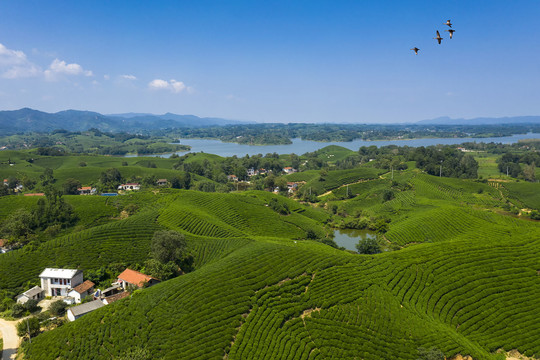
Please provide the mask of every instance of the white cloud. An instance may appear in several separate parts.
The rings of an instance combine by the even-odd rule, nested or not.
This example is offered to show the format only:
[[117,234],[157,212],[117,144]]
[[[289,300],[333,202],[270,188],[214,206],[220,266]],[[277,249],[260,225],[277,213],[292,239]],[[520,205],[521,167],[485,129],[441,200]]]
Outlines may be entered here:
[[137,80],[137,77],[133,75],[129,74],[124,74],[126,75],[121,75],[121,78],[129,80]]
[[18,78],[38,76],[41,72],[40,68],[28,60],[26,54],[22,51],[9,49],[0,43],[0,71],[3,78],[13,79]]
[[166,90],[170,91],[174,93],[179,93],[185,90],[189,93],[193,93],[194,89],[185,85],[182,81],[179,81],[172,79],[168,81],[160,79],[153,79],[148,85],[149,88],[153,90]]
[[107,74],[102,77],[106,80],[109,80],[110,78],[111,77]]
[[62,60],[56,59],[51,63],[48,69],[44,71],[45,78],[48,80],[53,81],[57,79],[59,75],[75,75],[73,76],[83,75],[88,77],[93,75],[92,71],[88,70],[84,70],[81,65],[75,63],[69,64]]

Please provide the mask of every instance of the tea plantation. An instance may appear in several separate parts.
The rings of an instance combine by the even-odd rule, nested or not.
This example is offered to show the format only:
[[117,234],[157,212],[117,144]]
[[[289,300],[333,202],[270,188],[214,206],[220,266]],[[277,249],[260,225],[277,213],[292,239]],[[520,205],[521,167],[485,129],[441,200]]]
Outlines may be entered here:
[[[304,204],[290,198],[258,190],[218,193],[174,189],[120,196],[115,199],[69,196],[65,198],[86,221],[77,229],[0,256],[0,288],[16,290],[33,281],[44,267],[74,267],[89,271],[111,263],[140,264],[149,258],[151,237],[156,230],[173,229],[185,235],[189,252],[193,257],[193,271],[143,290],[51,331],[44,332],[22,346],[23,359],[122,359],[130,352],[142,350],[153,359],[419,359],[419,348],[438,349],[448,358],[460,354],[476,359],[495,360],[498,349],[517,350],[526,356],[540,359],[540,223],[508,210],[524,205],[537,211],[537,183],[505,183],[497,187],[478,180],[441,178],[413,169],[392,172],[368,167],[347,170],[309,171],[287,175],[288,181],[304,181],[318,197],[318,203]],[[351,219],[365,220],[365,224],[386,223],[377,240],[391,250],[373,255],[362,255],[329,246],[333,225],[345,224]],[[0,199],[0,219],[4,219],[15,209],[35,206],[36,199],[12,196]],[[138,211],[120,220],[119,210],[132,203]]]

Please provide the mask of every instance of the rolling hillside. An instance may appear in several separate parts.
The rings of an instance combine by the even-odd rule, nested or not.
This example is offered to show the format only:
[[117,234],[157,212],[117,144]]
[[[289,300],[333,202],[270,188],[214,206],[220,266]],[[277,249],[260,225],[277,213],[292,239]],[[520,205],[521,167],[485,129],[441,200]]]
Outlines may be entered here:
[[[449,357],[459,354],[487,360],[499,360],[496,351],[517,349],[523,355],[540,358],[540,296],[540,224],[503,211],[509,203],[533,200],[534,188],[519,184],[497,188],[481,181],[432,177],[413,168],[392,174],[368,167],[351,170],[329,171],[320,182],[320,171],[291,174],[290,179],[306,181],[325,193],[317,207],[259,190],[225,194],[175,190],[120,197],[119,201],[138,204],[141,208],[137,214],[50,240],[37,246],[0,255],[0,288],[15,289],[34,279],[44,266],[71,266],[90,270],[109,263],[140,264],[148,258],[150,238],[157,229],[173,229],[185,234],[194,262],[195,271],[141,291],[59,328],[42,334],[23,346],[24,359],[124,359],[136,351],[155,359],[418,359],[419,348],[436,348]],[[327,223],[343,221],[356,216],[388,218],[388,231],[379,236],[396,250],[373,255],[359,255],[305,239],[309,229],[321,238],[329,234]],[[282,215],[270,205],[276,202],[291,213]],[[13,202],[11,209],[29,204]],[[78,209],[84,205],[68,197]],[[105,211],[108,205],[92,200]],[[390,191],[393,196],[385,198],[383,193]],[[327,211],[335,205],[337,214]],[[344,196],[348,184],[350,198]]]

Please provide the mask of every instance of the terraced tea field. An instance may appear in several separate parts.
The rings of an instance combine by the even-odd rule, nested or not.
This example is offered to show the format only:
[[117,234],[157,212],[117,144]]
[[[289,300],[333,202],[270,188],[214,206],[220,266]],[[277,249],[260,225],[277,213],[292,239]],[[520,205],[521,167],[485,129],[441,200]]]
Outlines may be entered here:
[[[48,266],[67,266],[91,269],[113,262],[141,263],[148,259],[150,239],[157,229],[172,229],[185,233],[189,251],[193,255],[195,271],[143,290],[52,331],[41,334],[23,346],[25,359],[102,359],[121,358],[131,351],[144,351],[156,359],[418,359],[419,348],[437,348],[449,357],[459,354],[470,355],[476,360],[495,360],[497,349],[516,350],[527,356],[540,358],[540,224],[507,214],[501,209],[509,200],[533,205],[538,184],[506,183],[499,189],[481,181],[441,178],[424,174],[415,169],[389,174],[376,169],[359,168],[353,171],[329,172],[319,190],[331,191],[318,204],[306,205],[268,192],[210,193],[182,190],[171,190],[118,197],[118,204],[95,202],[101,209],[91,216],[130,203],[139,205],[140,209],[135,215],[81,231],[0,256],[0,287],[14,289],[34,280],[42,268]],[[329,230],[326,223],[339,219],[341,215],[388,219],[388,231],[381,237],[401,249],[373,255],[359,255],[333,248],[320,242],[305,240],[308,230],[323,238]],[[320,172],[289,176],[319,183]],[[342,200],[345,190],[342,185],[348,183],[354,198]],[[273,202],[290,212],[282,215],[272,207]],[[83,208],[81,197],[74,200],[75,207]],[[24,199],[10,207],[23,206]],[[327,210],[336,205],[336,215]]]

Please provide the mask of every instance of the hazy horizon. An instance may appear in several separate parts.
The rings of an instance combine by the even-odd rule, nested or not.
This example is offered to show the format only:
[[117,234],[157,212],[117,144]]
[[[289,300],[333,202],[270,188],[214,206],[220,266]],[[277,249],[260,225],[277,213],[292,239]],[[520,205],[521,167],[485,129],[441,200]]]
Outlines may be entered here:
[[[409,123],[442,117],[461,118],[523,116],[540,114],[540,105],[538,101],[540,40],[527,34],[534,34],[540,3],[527,1],[453,2],[426,6],[425,2],[380,2],[372,3],[315,1],[256,3],[244,1],[225,3],[215,1],[142,3],[97,1],[83,4],[64,1],[41,3],[19,1],[0,3],[3,20],[0,25],[0,107],[7,110],[27,107],[46,112],[56,112],[68,109],[86,110],[107,114],[127,113],[182,114],[264,123]],[[455,31],[454,38],[449,40],[444,22],[451,18]],[[445,37],[440,46],[434,39],[436,29]],[[416,46],[421,49],[417,56],[409,49]]]

